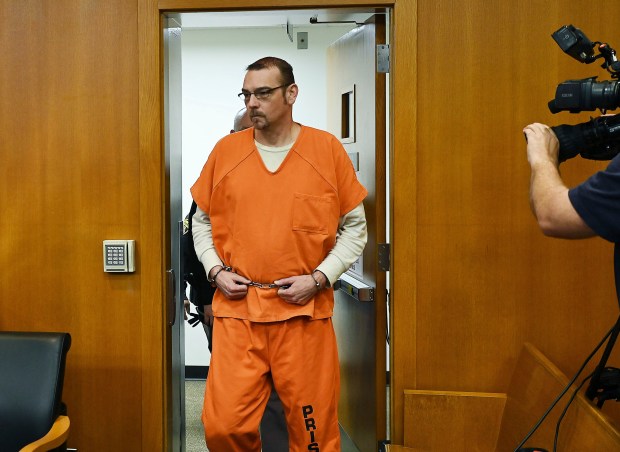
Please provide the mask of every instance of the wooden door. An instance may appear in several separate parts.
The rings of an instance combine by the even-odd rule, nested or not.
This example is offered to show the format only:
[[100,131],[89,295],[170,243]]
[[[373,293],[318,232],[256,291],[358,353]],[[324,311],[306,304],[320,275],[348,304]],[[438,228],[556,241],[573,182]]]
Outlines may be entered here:
[[[334,320],[339,350],[342,388],[339,406],[340,424],[361,451],[376,450],[378,440],[385,439],[386,423],[386,363],[386,295],[385,273],[378,270],[377,245],[385,240],[385,74],[377,74],[375,58],[376,45],[385,43],[385,16],[377,15],[368,23],[351,31],[328,48],[328,130],[340,138],[355,166],[358,177],[369,193],[364,202],[368,224],[369,239],[363,255],[341,279],[350,291],[336,290]],[[358,291],[358,297],[349,293],[366,286],[375,290]]]
[[[0,76],[0,177],[0,204],[2,213],[0,221],[0,330],[66,331],[72,334],[72,346],[68,355],[63,395],[72,422],[68,445],[83,451],[163,451],[165,402],[162,381],[164,324],[160,307],[162,296],[162,205],[159,115],[160,110],[159,57],[160,24],[157,9],[143,1],[84,1],[29,2],[5,0],[0,3],[0,38],[5,68]],[[104,273],[102,262],[102,241],[108,239],[136,240],[136,271],[132,273]]]

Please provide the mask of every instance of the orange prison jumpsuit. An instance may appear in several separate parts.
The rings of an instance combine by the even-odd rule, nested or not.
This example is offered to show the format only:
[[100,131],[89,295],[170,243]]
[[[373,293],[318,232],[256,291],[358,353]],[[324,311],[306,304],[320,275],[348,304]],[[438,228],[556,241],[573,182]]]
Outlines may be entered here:
[[[214,332],[221,347],[214,347],[202,414],[207,445],[211,452],[261,451],[258,427],[270,392],[269,373],[284,406],[289,432],[290,451],[340,451],[337,411],[339,392],[339,370],[336,341],[331,320],[334,302],[332,289],[322,290],[304,306],[290,304],[278,297],[275,289],[260,289],[250,286],[244,300],[229,301],[217,290],[213,300]],[[210,216],[214,244],[221,259],[238,273],[256,282],[269,283],[284,277],[309,274],[321,263],[335,244],[339,218],[353,209],[363,200],[367,192],[357,179],[351,161],[339,141],[329,133],[303,126],[299,136],[278,170],[272,173],[266,168],[254,143],[253,128],[227,136],[218,142],[191,191],[196,204]]]

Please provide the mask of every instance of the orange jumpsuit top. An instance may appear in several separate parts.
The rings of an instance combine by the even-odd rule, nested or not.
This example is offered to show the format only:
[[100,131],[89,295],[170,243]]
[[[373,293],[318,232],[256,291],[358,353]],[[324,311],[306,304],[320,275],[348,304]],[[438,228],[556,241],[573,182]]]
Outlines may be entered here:
[[[253,128],[227,136],[217,143],[191,190],[193,198],[201,209],[210,216],[214,246],[219,257],[237,273],[257,282],[269,283],[284,277],[310,274],[323,260],[334,245],[340,217],[352,210],[365,198],[367,191],[357,179],[351,160],[336,137],[318,129],[302,126],[297,139],[280,166],[274,173],[266,168],[254,142]],[[228,300],[218,289],[213,300],[213,312],[215,317],[229,317],[259,322],[279,321],[299,316],[307,316],[313,319],[332,317],[334,303],[333,290],[322,290],[304,306],[287,303],[277,295],[277,289],[262,289],[250,286],[246,297],[241,300]]]

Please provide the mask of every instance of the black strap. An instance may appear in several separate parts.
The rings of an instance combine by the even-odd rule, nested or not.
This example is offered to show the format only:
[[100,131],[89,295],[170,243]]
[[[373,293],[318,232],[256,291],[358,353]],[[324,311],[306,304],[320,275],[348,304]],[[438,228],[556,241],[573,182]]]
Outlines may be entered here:
[[615,242],[614,247],[614,270],[615,284],[616,294],[618,302],[620,309],[620,244]]

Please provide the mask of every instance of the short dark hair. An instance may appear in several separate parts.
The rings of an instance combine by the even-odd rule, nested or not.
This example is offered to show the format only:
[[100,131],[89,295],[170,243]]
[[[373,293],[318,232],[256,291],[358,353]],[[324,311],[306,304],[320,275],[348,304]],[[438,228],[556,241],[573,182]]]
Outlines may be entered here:
[[246,71],[254,71],[276,67],[279,71],[281,75],[281,85],[288,85],[295,83],[292,66],[284,60],[276,57],[264,57],[247,66]]

